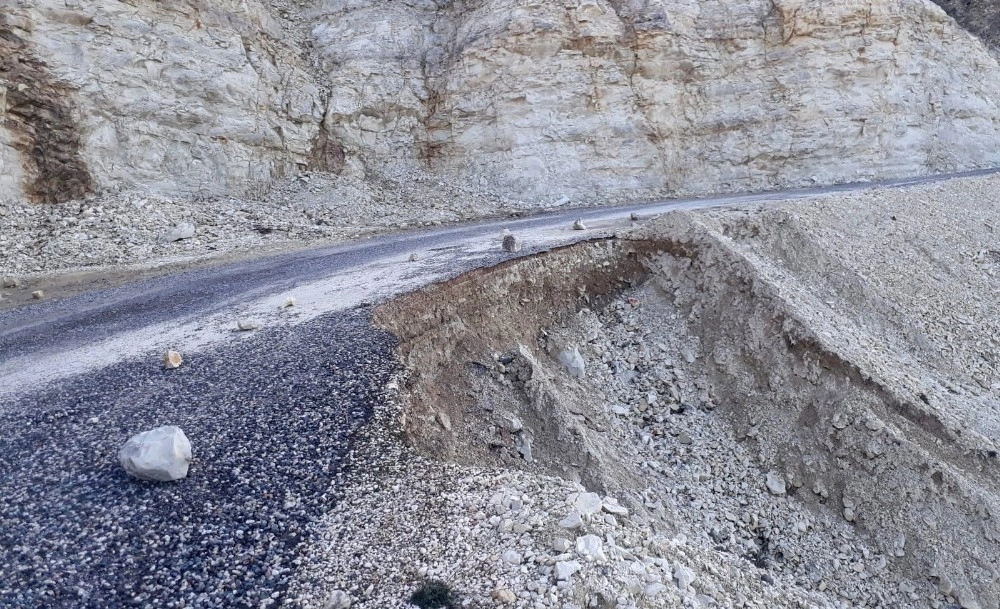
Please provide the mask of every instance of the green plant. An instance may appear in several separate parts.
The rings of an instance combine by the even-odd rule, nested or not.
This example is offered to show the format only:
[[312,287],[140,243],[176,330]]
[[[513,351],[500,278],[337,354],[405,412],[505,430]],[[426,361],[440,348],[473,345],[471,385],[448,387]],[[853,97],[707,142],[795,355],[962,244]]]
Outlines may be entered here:
[[452,609],[457,606],[458,598],[448,585],[443,582],[435,580],[428,580],[420,585],[416,591],[410,597],[409,602],[423,609]]

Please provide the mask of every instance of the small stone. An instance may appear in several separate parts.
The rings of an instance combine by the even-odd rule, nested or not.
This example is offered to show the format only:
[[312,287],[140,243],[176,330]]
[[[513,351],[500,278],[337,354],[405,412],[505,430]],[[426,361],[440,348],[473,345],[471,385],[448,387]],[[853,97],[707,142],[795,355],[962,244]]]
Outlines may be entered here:
[[600,537],[591,534],[576,538],[576,551],[582,557],[589,560],[598,561],[605,561],[607,558],[603,549],[603,542]]
[[684,593],[690,589],[691,584],[695,581],[696,577],[692,570],[677,563],[675,563],[673,569],[673,575],[678,587]]
[[517,598],[514,592],[506,588],[495,588],[491,595],[494,600],[504,604],[510,604],[516,602]]
[[571,376],[582,379],[585,375],[585,362],[577,347],[572,348],[563,350],[559,353],[558,360],[566,369]]
[[630,220],[633,221],[638,221],[641,219],[638,213],[634,212],[633,211],[630,215]]
[[666,586],[659,582],[654,582],[645,586],[643,590],[644,595],[650,597],[655,596],[661,593],[666,590]]
[[575,230],[582,231],[588,229],[582,220],[583,219],[578,219],[574,222],[573,226],[573,230]]
[[286,297],[282,303],[281,308],[290,308],[296,306],[296,299],[293,297]]
[[533,462],[532,443],[532,436],[528,433],[522,432],[515,435],[515,447],[522,456],[525,462],[529,463]]
[[514,253],[520,252],[522,248],[521,242],[513,234],[508,234],[503,237],[502,246],[503,250],[507,252]]
[[558,561],[555,566],[556,580],[568,580],[571,576],[582,568],[578,561]]
[[610,496],[604,498],[602,505],[603,510],[608,513],[620,516],[626,516],[629,512],[627,508],[619,504],[617,500]]
[[142,480],[161,481],[169,481],[181,479],[187,476],[189,465],[192,459],[191,444],[181,429],[175,426],[164,426],[136,434],[127,441],[118,454],[120,464],[131,475]]
[[17,277],[11,276],[3,276],[2,281],[2,288],[16,288],[20,287],[20,281]]
[[688,347],[684,347],[681,351],[682,356],[687,363],[694,363],[696,359],[695,355],[692,349]]
[[558,526],[565,529],[576,529],[582,527],[583,523],[581,516],[579,512],[574,511],[570,513],[558,523]]
[[166,369],[177,369],[183,362],[183,358],[179,352],[172,350],[167,350],[163,356],[163,367]]
[[774,495],[784,495],[786,492],[786,483],[784,477],[777,472],[771,471],[766,476],[766,485],[769,491]]
[[40,300],[44,298],[44,291],[42,290],[36,290],[38,291],[33,291],[31,294],[32,298],[36,300]]
[[238,319],[237,326],[240,331],[251,331],[260,328],[260,323],[255,320],[249,319]]
[[501,557],[503,561],[512,564],[517,565],[521,564],[522,560],[522,555],[515,550],[511,549],[504,552]]
[[843,515],[845,519],[849,522],[854,522],[856,517],[854,510],[850,507],[845,507],[843,511]]
[[569,551],[572,547],[572,543],[568,539],[557,537],[553,543],[553,548],[556,552],[560,553],[564,553]]
[[865,423],[866,428],[874,432],[881,431],[884,427],[884,423],[881,419],[873,418],[868,418]]
[[189,239],[194,237],[196,233],[196,228],[194,224],[188,223],[181,223],[176,225],[165,233],[162,238],[162,242],[173,242],[185,239]]
[[849,426],[850,424],[849,418],[845,415],[841,413],[835,413],[832,419],[832,423],[833,427],[839,430],[842,430]]
[[574,502],[575,509],[582,515],[591,515],[601,511],[603,504],[601,497],[596,493],[579,493]]
[[444,412],[439,412],[436,414],[436,418],[439,423],[445,430],[450,432],[452,430],[452,426],[449,415]]
[[515,416],[510,419],[508,423],[508,429],[511,433],[515,433],[519,432],[523,430],[523,423],[520,418]]
[[416,253],[411,253],[410,257],[409,255],[409,260],[410,262],[414,262],[419,260],[419,255]]
[[325,604],[323,609],[349,609],[352,605],[353,600],[349,594],[340,590],[336,590],[331,595]]
[[677,437],[679,443],[683,445],[691,445],[693,442],[693,440],[688,433],[682,431]]

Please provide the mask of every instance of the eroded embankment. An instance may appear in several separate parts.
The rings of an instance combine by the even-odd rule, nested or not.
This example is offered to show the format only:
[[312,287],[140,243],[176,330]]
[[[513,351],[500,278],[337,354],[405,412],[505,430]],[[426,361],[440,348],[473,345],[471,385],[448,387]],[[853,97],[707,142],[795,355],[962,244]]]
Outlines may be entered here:
[[[996,452],[988,424],[976,425],[972,410],[986,417],[997,405],[978,369],[979,384],[934,359],[933,336],[915,338],[891,293],[877,290],[871,277],[844,262],[790,216],[763,226],[753,215],[705,219],[696,214],[671,214],[629,240],[585,243],[475,272],[382,306],[376,319],[402,338],[401,354],[409,370],[405,427],[409,440],[424,453],[463,464],[511,467],[569,478],[592,488],[623,494],[652,527],[700,538],[706,551],[744,556],[747,568],[834,606],[845,601],[890,606],[953,602],[963,607],[997,607],[1000,539]],[[587,366],[581,379],[559,360],[576,348]],[[659,606],[656,598],[639,595],[636,606]]]

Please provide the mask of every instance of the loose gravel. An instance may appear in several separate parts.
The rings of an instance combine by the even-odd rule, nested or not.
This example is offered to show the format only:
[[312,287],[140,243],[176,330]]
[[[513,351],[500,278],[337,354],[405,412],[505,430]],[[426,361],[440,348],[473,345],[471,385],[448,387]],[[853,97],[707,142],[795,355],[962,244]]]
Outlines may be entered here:
[[[365,309],[322,317],[293,328],[264,328],[223,348],[187,355],[183,368],[163,370],[159,354],[105,368],[94,375],[54,384],[3,406],[0,421],[0,549],[0,607],[269,607],[283,604],[290,575],[300,562],[300,549],[310,536],[312,523],[332,505],[331,489],[345,470],[354,434],[369,418],[394,367],[391,335],[371,329]],[[131,434],[163,424],[180,425],[193,443],[194,461],[187,479],[171,483],[142,482],[129,478],[116,462],[117,451]]]

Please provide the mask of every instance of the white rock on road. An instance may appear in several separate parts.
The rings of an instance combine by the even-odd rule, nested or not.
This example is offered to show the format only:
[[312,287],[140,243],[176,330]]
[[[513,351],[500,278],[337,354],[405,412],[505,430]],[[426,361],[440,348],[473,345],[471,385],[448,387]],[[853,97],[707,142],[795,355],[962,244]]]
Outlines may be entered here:
[[177,369],[183,362],[183,358],[179,352],[172,350],[167,350],[163,356],[163,367],[166,369]]
[[261,327],[258,321],[251,319],[239,319],[237,322],[237,326],[238,330],[243,331],[248,331],[255,330]]
[[171,481],[181,479],[187,476],[190,463],[192,459],[192,450],[190,442],[181,429],[175,426],[163,426],[134,435],[128,440],[119,452],[119,462],[130,475],[139,479],[154,481]]

